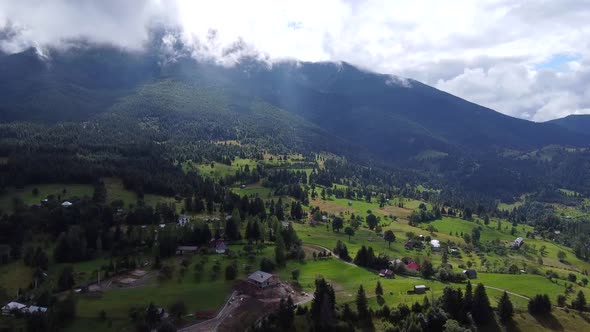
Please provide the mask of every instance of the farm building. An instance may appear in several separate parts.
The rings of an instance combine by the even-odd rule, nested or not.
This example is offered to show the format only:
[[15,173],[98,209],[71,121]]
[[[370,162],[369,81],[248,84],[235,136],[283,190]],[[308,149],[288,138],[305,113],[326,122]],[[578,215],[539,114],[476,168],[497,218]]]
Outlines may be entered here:
[[511,243],[510,247],[513,249],[519,249],[524,243],[524,239],[522,237],[518,237],[516,240]]
[[10,302],[1,308],[2,311],[2,315],[8,316],[9,315],[13,315],[11,314],[15,311],[21,311],[27,307],[26,305],[21,303],[15,302]]
[[465,274],[468,279],[476,279],[477,277],[477,271],[476,271],[472,269],[467,269],[469,270],[463,270],[463,274]]
[[178,246],[176,250],[176,254],[180,255],[189,254],[196,254],[198,250],[198,246]]
[[278,278],[272,274],[261,271],[257,271],[253,273],[248,277],[248,281],[263,289],[274,285],[278,283]]
[[431,249],[434,251],[439,251],[441,247],[440,242],[441,241],[437,240],[434,239],[430,241]]
[[422,294],[426,292],[428,289],[428,287],[424,285],[415,285],[414,288],[414,293],[418,294]]
[[392,270],[386,269],[382,269],[381,271],[380,269],[379,276],[381,277],[390,279],[394,277],[394,272]]
[[420,270],[420,266],[419,264],[415,262],[412,262],[406,265],[406,269],[411,270],[418,271]]

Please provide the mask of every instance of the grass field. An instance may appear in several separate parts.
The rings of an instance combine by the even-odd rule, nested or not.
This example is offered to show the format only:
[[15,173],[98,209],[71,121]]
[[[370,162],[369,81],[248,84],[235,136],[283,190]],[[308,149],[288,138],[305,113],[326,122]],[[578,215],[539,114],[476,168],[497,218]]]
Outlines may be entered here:
[[[385,303],[391,307],[403,303],[410,305],[417,301],[421,303],[426,295],[430,300],[441,296],[443,289],[447,286],[464,289],[465,284],[442,283],[434,280],[425,280],[420,278],[397,276],[393,279],[387,279],[381,278],[374,272],[361,268],[349,265],[337,259],[318,261],[308,261],[304,263],[294,262],[289,263],[286,269],[280,275],[282,279],[290,279],[290,271],[297,269],[301,272],[299,283],[306,292],[313,292],[315,286],[314,281],[321,276],[331,283],[335,290],[337,303],[341,304],[354,301],[359,286],[363,285],[368,297],[370,306],[377,308],[381,305],[374,292],[377,281],[381,282],[384,292]],[[412,290],[414,285],[426,285],[431,289],[425,294],[407,294],[407,290]],[[510,295],[511,299],[517,309],[525,309],[528,302],[520,297]],[[502,294],[502,292],[491,289],[486,289],[493,306]],[[473,280],[471,284],[477,284],[481,280]]]
[[186,172],[193,170],[197,170],[201,175],[206,176],[212,177],[217,179],[222,178],[229,175],[234,175],[237,170],[239,170],[247,165],[252,169],[256,167],[257,161],[250,159],[235,158],[231,165],[228,165],[217,162],[213,162],[200,164],[193,163],[192,161],[188,161],[182,164],[182,169]]
[[[28,185],[18,189],[16,188],[9,188],[4,194],[0,195],[0,210],[7,211],[13,211],[13,206],[12,201],[14,196],[23,200],[24,203],[28,205],[40,203],[40,201],[48,196],[53,195],[64,200],[76,197],[80,198],[85,196],[92,197],[93,189],[92,185],[84,184],[40,184],[36,185]],[[39,192],[37,196],[32,193],[34,188],[37,188]]]
[[[19,197],[24,203],[28,205],[40,203],[41,200],[51,195],[62,200],[66,200],[74,198],[92,197],[94,187],[90,184],[38,184],[36,185],[28,185],[19,189],[15,188],[11,188],[0,196],[0,210],[10,212],[13,210],[13,197]],[[107,201],[112,202],[116,200],[122,200],[127,208],[137,203],[137,197],[136,193],[125,189],[121,180],[116,178],[104,178],[105,185],[107,189]],[[154,206],[158,203],[176,203],[175,198],[151,194],[147,194],[143,196],[146,205]],[[38,188],[38,195],[33,194],[33,188]],[[182,204],[177,204],[179,210]]]
[[247,184],[245,188],[238,187],[230,189],[235,193],[240,195],[241,196],[245,196],[245,195],[253,197],[259,197],[263,199],[268,198],[272,194],[272,190],[269,188],[264,187],[259,183],[255,183],[257,184],[252,184],[248,185]]
[[25,264],[21,261],[16,262],[4,265],[0,265],[0,283],[1,287],[5,289],[10,296],[16,296],[17,291],[19,288],[23,289],[27,288],[30,284],[32,280],[32,269],[24,265]]

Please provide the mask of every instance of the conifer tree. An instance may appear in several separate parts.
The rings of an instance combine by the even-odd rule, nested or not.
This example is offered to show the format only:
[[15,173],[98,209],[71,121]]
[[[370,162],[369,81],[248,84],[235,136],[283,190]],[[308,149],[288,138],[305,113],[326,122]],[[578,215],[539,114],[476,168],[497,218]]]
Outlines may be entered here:
[[513,305],[510,300],[506,291],[504,291],[504,292],[498,303],[498,312],[500,319],[501,323],[506,323],[512,320],[514,314],[514,310]]
[[383,289],[381,284],[380,281],[377,281],[377,283],[375,291],[376,295],[381,296],[383,295]]
[[471,310],[472,316],[476,324],[484,324],[488,322],[492,319],[493,315],[492,309],[490,305],[489,299],[486,293],[485,288],[483,284],[479,283],[474,291],[472,307]]
[[368,307],[368,303],[365,292],[362,285],[361,285],[357,293],[356,301],[357,311],[359,316],[359,320],[366,321],[370,319],[370,315]]

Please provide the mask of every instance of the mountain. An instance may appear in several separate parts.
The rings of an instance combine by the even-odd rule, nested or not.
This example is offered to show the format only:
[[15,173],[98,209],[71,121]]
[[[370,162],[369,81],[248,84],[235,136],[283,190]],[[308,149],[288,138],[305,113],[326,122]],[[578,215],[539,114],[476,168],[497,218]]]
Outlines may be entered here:
[[570,115],[563,118],[552,120],[546,123],[557,125],[568,130],[582,134],[586,134],[590,133],[590,115]]
[[355,145],[354,150],[369,153],[383,160],[398,160],[421,156],[487,152],[501,150],[529,150],[552,144],[572,146],[588,145],[587,133],[554,123],[536,123],[507,116],[428,86],[417,81],[365,71],[346,63],[279,62],[271,64],[246,58],[233,66],[221,66],[187,57],[165,62],[157,52],[131,53],[105,46],[82,45],[68,50],[50,50],[41,55],[34,48],[21,53],[0,55],[0,121],[30,121],[54,123],[64,121],[86,121],[99,115],[112,112],[125,113],[129,116],[144,116],[167,113],[197,124],[209,123],[208,131],[224,137],[243,139],[269,134],[273,137],[281,137],[280,144],[310,147],[322,143],[316,148],[341,151],[347,145]]

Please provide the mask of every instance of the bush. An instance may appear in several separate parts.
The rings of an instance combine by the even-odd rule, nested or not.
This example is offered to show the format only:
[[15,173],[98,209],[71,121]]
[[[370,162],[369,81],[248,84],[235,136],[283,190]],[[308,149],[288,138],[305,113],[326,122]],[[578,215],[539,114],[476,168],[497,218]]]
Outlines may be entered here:
[[228,280],[234,280],[237,276],[238,272],[237,265],[235,264],[231,264],[227,266],[225,270],[225,279]]
[[270,273],[274,270],[275,266],[274,262],[271,260],[267,258],[263,258],[261,261],[260,266],[260,270],[265,272]]

